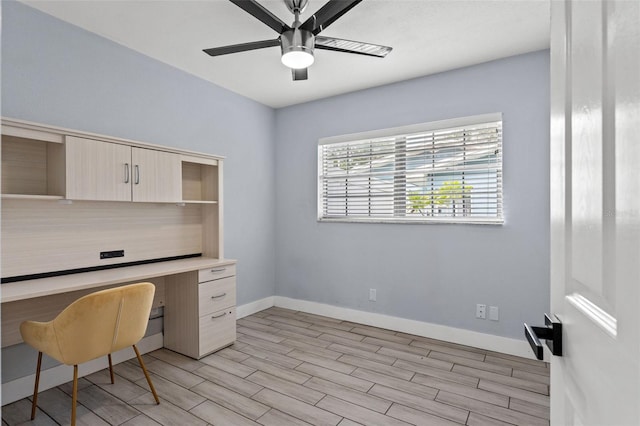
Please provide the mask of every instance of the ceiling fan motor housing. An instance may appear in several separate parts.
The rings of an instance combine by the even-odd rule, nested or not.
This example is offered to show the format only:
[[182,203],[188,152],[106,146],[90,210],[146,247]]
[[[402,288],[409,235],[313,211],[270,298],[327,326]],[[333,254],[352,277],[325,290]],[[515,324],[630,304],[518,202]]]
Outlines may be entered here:
[[284,0],[285,3],[287,7],[291,12],[292,13],[302,13],[306,7],[307,6],[308,0]]

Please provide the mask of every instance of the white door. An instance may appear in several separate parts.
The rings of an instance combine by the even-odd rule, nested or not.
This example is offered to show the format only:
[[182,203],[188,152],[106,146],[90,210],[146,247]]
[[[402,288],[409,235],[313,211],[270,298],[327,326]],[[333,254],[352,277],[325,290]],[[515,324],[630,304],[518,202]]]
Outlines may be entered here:
[[563,357],[553,357],[551,364],[551,425],[640,425],[640,1],[552,0],[551,51],[551,310],[563,323]]

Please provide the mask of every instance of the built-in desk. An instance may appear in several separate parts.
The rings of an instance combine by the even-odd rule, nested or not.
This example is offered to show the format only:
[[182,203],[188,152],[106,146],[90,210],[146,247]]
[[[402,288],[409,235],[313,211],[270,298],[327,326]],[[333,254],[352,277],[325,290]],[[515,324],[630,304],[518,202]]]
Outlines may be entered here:
[[88,289],[135,281],[142,281],[152,278],[192,271],[235,264],[235,260],[198,257],[192,258],[109,269],[97,271],[9,283],[1,284],[1,302],[4,303]]
[[[109,287],[144,281],[155,283],[156,291],[148,334],[138,345],[143,352],[165,347],[197,359],[235,342],[235,260],[224,259],[223,242],[223,157],[209,154],[6,118],[2,118],[0,146],[2,175],[0,180],[1,214],[1,268],[3,277],[42,276],[52,271],[89,270],[97,266],[111,266],[124,263],[132,265],[150,259],[183,259],[2,284],[0,288],[3,365],[16,372],[10,379],[3,375],[2,404],[14,401],[30,394],[33,384],[29,371],[36,355],[21,343],[19,325],[23,320],[49,321],[75,300],[88,293]],[[65,365],[47,368],[40,389],[56,386],[70,379]],[[104,368],[102,359],[80,365],[80,375]],[[114,359],[122,361],[134,356],[132,350],[114,353]],[[110,252],[122,252],[118,257],[109,256]],[[186,258],[200,252],[202,257]],[[29,369],[22,368],[28,360]]]
[[105,288],[136,282],[149,281],[156,285],[155,307],[164,307],[165,346],[194,358],[199,358],[235,341],[235,264],[235,260],[199,257],[125,267],[10,283],[2,284],[1,289],[2,313],[2,347],[20,343],[19,324],[25,320],[49,321],[70,303],[85,294]]

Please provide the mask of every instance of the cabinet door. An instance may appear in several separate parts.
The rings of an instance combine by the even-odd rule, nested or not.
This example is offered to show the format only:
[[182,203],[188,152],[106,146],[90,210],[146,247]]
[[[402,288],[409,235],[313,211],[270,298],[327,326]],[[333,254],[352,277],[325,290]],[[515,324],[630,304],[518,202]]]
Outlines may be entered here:
[[148,202],[177,202],[181,201],[181,173],[180,160],[179,155],[165,152],[139,148],[132,148],[132,159],[133,169],[132,173],[133,189],[133,201]]
[[66,198],[78,200],[125,201],[131,201],[131,147],[117,144],[75,137],[67,136],[65,140],[66,162]]

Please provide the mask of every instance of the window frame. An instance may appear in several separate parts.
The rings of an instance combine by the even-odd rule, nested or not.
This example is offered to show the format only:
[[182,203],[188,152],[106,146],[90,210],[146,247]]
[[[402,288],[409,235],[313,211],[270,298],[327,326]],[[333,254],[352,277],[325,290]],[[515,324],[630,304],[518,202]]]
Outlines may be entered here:
[[[493,122],[500,122],[503,126],[503,114],[498,112],[422,123],[378,130],[328,137],[319,139],[317,149],[317,222],[359,223],[412,224],[468,224],[501,225],[505,224],[504,193],[504,185],[500,182],[500,199],[501,205],[498,210],[498,217],[493,218],[487,217],[454,216],[424,217],[416,217],[404,218],[396,216],[382,217],[355,217],[351,216],[333,217],[324,217],[323,200],[323,158],[322,149],[323,145],[363,141],[363,140],[395,137],[414,133],[439,131],[452,128],[486,124]],[[502,132],[499,143],[500,149],[500,163],[499,170],[501,177],[504,172],[504,151]]]

